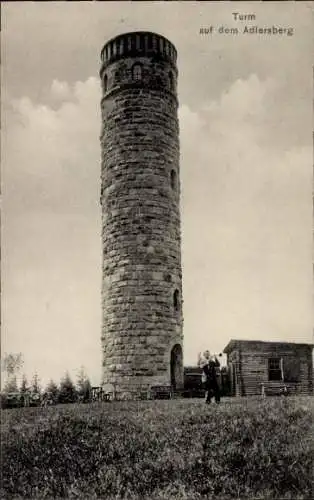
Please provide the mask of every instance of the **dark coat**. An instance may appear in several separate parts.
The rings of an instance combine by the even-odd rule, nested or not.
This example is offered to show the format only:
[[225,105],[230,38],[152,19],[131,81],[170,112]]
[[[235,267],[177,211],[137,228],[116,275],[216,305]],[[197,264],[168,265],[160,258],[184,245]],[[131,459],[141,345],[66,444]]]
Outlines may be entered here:
[[203,370],[206,376],[208,381],[216,381],[217,379],[217,375],[216,370],[220,365],[220,364],[216,357],[214,362],[214,360],[210,360],[204,367],[203,365]]

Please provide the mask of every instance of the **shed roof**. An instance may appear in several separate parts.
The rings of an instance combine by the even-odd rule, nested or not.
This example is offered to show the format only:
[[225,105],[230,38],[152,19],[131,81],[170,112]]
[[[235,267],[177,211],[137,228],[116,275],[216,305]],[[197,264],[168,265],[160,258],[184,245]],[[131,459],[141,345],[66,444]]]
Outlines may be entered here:
[[303,347],[313,348],[314,344],[306,343],[285,342],[271,341],[247,340],[231,339],[227,345],[224,349],[223,352],[227,354],[234,350],[244,347],[251,348],[255,345],[261,348],[264,347],[284,348],[285,346],[294,347]]

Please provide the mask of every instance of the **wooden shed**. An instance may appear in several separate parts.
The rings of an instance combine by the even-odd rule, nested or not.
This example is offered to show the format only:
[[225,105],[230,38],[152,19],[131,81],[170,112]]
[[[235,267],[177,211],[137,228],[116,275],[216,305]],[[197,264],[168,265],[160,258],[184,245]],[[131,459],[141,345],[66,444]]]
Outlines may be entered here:
[[227,362],[231,386],[231,394],[235,396],[241,396],[262,394],[263,389],[266,395],[278,393],[282,391],[286,391],[291,394],[313,394],[313,345],[309,344],[239,340],[231,340],[225,348],[223,352],[227,354]]

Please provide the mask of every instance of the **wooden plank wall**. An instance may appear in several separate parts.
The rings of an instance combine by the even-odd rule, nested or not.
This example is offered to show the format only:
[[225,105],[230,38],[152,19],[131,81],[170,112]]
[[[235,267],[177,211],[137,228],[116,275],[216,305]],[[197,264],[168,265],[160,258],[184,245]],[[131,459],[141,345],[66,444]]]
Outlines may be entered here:
[[291,388],[291,391],[300,394],[312,394],[312,366],[311,353],[302,348],[293,350],[284,348],[281,352],[278,348],[275,352],[268,347],[265,352],[240,352],[241,376],[242,387],[239,390],[243,396],[261,394],[261,384],[264,383],[266,387],[269,386],[273,387],[280,386],[281,382],[268,380],[268,359],[273,356],[285,358],[291,356],[297,356],[300,361],[300,370],[298,383],[293,383],[285,382],[286,385]]
[[232,394],[235,396],[257,395],[261,394],[261,387],[263,383],[266,387],[279,388],[282,383],[281,381],[268,381],[268,359],[272,357],[296,357],[300,362],[299,382],[295,383],[283,382],[290,388],[292,393],[301,394],[313,394],[313,369],[312,350],[311,346],[285,343],[269,343],[247,342],[243,341],[238,343],[234,350],[228,353],[227,361],[231,380],[231,386],[234,389]]

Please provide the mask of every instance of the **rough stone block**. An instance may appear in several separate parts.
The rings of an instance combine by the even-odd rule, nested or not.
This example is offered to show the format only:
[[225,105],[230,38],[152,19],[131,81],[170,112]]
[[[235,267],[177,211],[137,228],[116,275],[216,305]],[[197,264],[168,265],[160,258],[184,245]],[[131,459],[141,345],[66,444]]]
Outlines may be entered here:
[[[176,50],[170,42],[160,35],[149,33],[132,33],[117,37],[106,44],[102,52],[101,78],[103,90],[102,110],[101,149],[102,166],[101,183],[103,266],[102,302],[103,314],[102,336],[103,354],[103,384],[115,382],[117,393],[129,395],[140,386],[149,387],[153,384],[180,384],[183,373],[182,346],[183,339],[180,207],[178,103],[176,93],[177,83]],[[152,58],[151,48],[155,42],[159,48],[159,60]],[[137,42],[143,45],[141,51],[134,49]],[[118,51],[116,47],[124,47],[123,52]],[[152,40],[148,46],[146,40]]]

